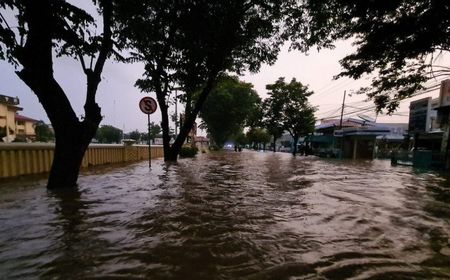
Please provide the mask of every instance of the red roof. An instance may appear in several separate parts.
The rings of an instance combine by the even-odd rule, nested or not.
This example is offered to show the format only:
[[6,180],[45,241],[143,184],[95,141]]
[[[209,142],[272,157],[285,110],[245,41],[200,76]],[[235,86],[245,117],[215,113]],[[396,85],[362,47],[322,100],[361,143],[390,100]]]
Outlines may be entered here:
[[15,116],[15,120],[18,121],[32,122],[35,123],[39,121],[28,117],[17,114]]

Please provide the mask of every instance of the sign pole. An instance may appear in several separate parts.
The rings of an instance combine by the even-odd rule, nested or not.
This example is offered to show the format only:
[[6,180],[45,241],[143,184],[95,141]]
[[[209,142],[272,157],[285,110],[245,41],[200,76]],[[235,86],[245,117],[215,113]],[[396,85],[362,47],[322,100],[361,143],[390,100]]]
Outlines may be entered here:
[[150,115],[156,111],[157,107],[157,101],[150,97],[145,97],[140,100],[139,105],[140,108],[142,112],[148,116],[148,148],[149,166],[150,170],[151,168],[151,141],[150,136],[151,132],[150,121]]
[[151,170],[151,140],[150,135],[151,135],[150,118],[150,114],[146,114],[148,115],[148,147],[149,163],[149,167]]

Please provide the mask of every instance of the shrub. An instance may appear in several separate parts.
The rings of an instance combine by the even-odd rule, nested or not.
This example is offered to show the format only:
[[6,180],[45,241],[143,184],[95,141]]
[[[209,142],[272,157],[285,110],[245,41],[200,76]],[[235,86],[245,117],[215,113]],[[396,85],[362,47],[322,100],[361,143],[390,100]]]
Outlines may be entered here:
[[184,146],[186,147],[182,147],[179,154],[180,157],[195,157],[195,156],[198,152],[198,148],[196,147],[192,147]]

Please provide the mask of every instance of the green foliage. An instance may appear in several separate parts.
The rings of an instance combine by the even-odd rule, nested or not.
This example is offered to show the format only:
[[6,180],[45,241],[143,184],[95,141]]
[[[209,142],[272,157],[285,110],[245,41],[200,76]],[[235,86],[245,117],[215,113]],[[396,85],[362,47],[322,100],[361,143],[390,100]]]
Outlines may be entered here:
[[240,145],[245,145],[249,143],[249,142],[246,136],[243,132],[241,132],[237,134],[234,139],[235,142]]
[[128,135],[129,138],[135,140],[135,141],[139,141],[141,136],[141,133],[137,130],[133,130],[135,131],[130,132]]
[[371,86],[360,90],[374,100],[378,111],[385,109],[389,114],[396,110],[401,100],[424,90],[431,90],[437,86],[426,87],[424,83],[432,78],[446,77],[450,76],[450,68],[446,65],[439,65],[435,55],[450,52],[450,2],[446,0],[440,0],[430,1],[426,0],[412,1],[407,0],[389,1],[362,1],[358,0],[342,1],[335,0],[317,1],[309,0],[304,3],[303,8],[291,14],[290,24],[291,38],[303,40],[307,34],[296,25],[302,25],[305,13],[310,17],[309,33],[309,44],[317,43],[326,45],[338,38],[353,38],[357,50],[340,61],[344,69],[337,77],[346,76],[356,79],[368,74],[374,75]]
[[197,147],[193,147],[183,146],[180,151],[179,156],[182,157],[195,157],[198,152],[198,148]]
[[156,124],[153,122],[151,122],[150,125],[150,138],[153,139],[157,136],[155,135],[157,135],[161,133],[161,129],[160,125]]
[[283,122],[282,114],[283,104],[283,100],[275,98],[266,98],[262,104],[262,120],[261,122],[262,126],[266,128],[269,134],[270,134],[274,137],[274,141],[282,135],[285,129]]
[[120,142],[122,138],[122,130],[110,125],[102,125],[97,131],[95,138],[101,143],[120,143]]
[[251,128],[247,133],[246,136],[249,143],[253,143],[253,146],[256,147],[258,143],[259,144],[265,144],[271,141],[271,136],[267,131],[266,129],[258,127],[253,127],[255,128]]
[[41,120],[36,123],[35,123],[34,127],[36,136],[36,141],[45,142],[53,141],[54,139],[54,134],[50,127]]
[[294,148],[293,153],[296,154],[296,145],[299,137],[313,132],[316,120],[314,114],[316,108],[310,105],[307,98],[314,93],[308,90],[308,87],[299,82],[298,83],[294,77],[289,84],[281,77],[273,84],[266,85],[269,97],[265,101],[268,107],[269,116],[273,115],[276,120],[269,120],[270,123],[276,123],[275,129],[281,127],[289,132],[294,139]]
[[306,135],[314,131],[315,121],[314,113],[316,109],[308,103],[308,97],[314,93],[294,78],[287,84],[282,76],[274,84],[270,84],[266,86],[269,96],[264,103],[274,107],[268,107],[268,112],[272,111],[269,115],[273,114],[274,118],[277,118],[276,124],[281,126],[293,136],[297,135],[299,136]]
[[218,147],[222,147],[226,140],[230,139],[235,135],[241,132],[248,119],[254,112],[261,101],[259,96],[253,89],[253,85],[251,84],[239,81],[237,77],[222,76],[206,100],[200,114],[206,126],[208,133],[214,142]]

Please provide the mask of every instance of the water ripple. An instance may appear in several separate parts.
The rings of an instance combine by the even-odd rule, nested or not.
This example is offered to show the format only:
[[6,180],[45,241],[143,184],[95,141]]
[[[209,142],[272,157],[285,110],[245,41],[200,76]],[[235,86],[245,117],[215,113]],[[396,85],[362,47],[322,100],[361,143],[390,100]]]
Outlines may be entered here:
[[53,193],[45,190],[43,180],[32,182],[25,180],[10,182],[0,188],[0,278],[15,279],[34,278],[185,279],[450,279],[450,190],[447,176],[434,173],[419,173],[408,167],[391,167],[388,161],[352,161],[322,160],[311,157],[294,157],[283,153],[224,152],[199,155],[196,159],[184,159],[170,165],[157,160],[150,171],[145,162],[121,167],[104,168],[85,173],[80,177],[78,189]]

